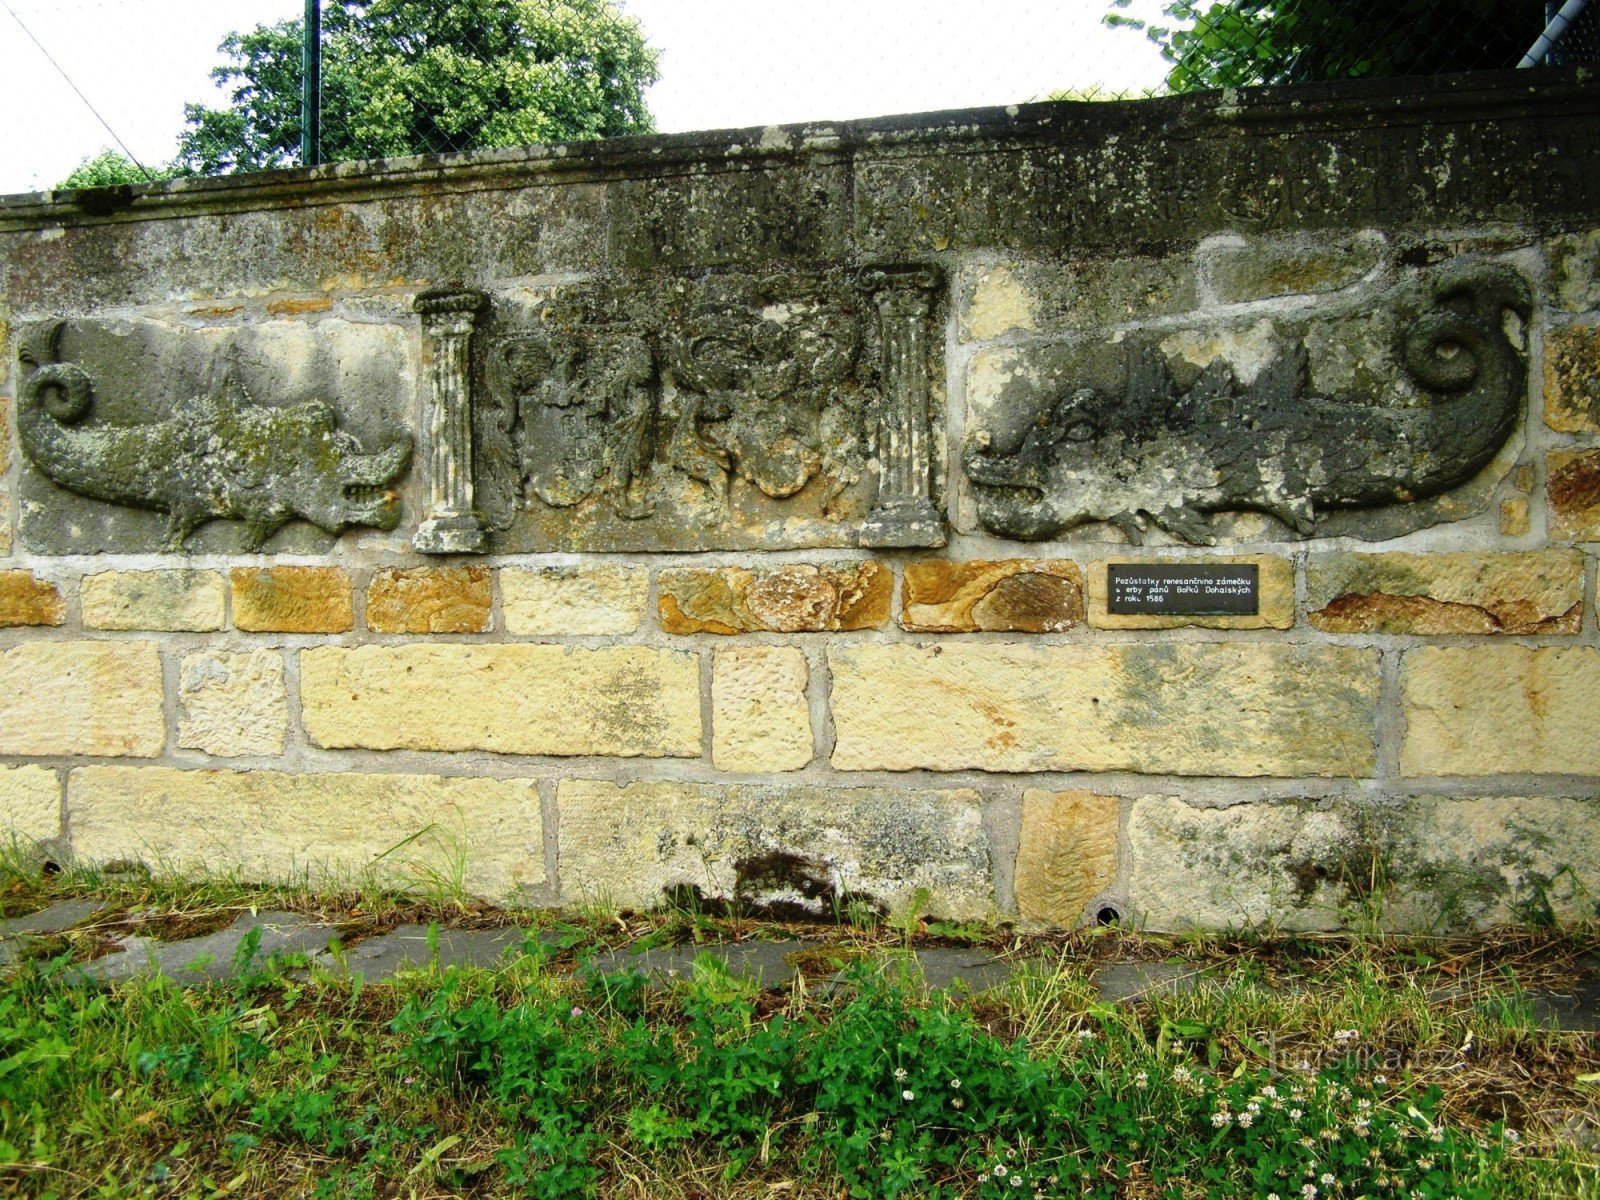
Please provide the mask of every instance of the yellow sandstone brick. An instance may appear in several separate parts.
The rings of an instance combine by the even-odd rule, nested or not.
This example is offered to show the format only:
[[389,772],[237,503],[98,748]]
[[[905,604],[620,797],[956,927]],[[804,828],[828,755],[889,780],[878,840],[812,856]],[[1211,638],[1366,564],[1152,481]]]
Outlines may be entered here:
[[162,669],[156,646],[148,642],[53,641],[28,643],[0,653],[0,754],[36,756],[75,755],[150,757],[161,754],[165,741],[165,722],[162,709]]
[[809,764],[813,756],[813,736],[806,696],[808,669],[804,654],[796,647],[742,646],[719,649],[714,658],[712,694],[713,706],[713,762],[719,770],[743,772],[777,772],[797,770]]
[[187,631],[214,631],[224,627],[224,578],[214,571],[158,570],[153,571],[103,572],[83,578],[80,593],[83,624],[89,628],[110,630]]
[[348,632],[354,627],[352,582],[344,569],[332,567],[280,566],[264,568],[236,568],[231,571],[234,625],[238,629],[251,632],[330,633]]
[[97,766],[76,769],[69,779],[67,804],[72,850],[79,861],[91,864],[132,860],[175,874],[237,873],[248,881],[347,884],[369,882],[434,889],[440,880],[487,899],[503,900],[546,880],[540,805],[534,781],[442,777],[433,775],[191,770]]
[[698,656],[637,646],[619,646],[596,649],[541,644],[420,644],[403,646],[315,647],[300,654],[302,718],[307,733],[319,746],[345,748],[490,751],[534,755],[698,756],[702,753]]
[[386,569],[375,572],[367,590],[366,621],[370,631],[391,634],[462,634],[487,632],[491,623],[491,573],[487,567],[425,567],[405,569]]

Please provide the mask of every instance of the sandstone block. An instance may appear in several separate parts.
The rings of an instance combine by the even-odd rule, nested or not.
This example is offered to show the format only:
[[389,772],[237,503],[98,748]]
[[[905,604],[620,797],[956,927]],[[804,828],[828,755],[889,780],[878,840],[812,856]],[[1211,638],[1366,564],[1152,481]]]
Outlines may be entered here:
[[1129,897],[1146,929],[1164,931],[1241,928],[1269,924],[1288,930],[1330,930],[1342,926],[1359,904],[1360,890],[1372,874],[1371,850],[1346,808],[1312,802],[1259,802],[1204,809],[1172,796],[1146,796],[1134,801],[1128,821]]
[[13,843],[41,843],[57,838],[61,832],[61,788],[55,770],[36,766],[0,767],[0,848],[8,847]]
[[1307,603],[1312,626],[1328,632],[1438,635],[1451,634],[1571,634],[1580,632],[1583,608],[1584,556],[1578,551],[1554,549],[1541,552],[1519,553],[1363,554],[1341,553],[1312,556],[1309,562]]
[[1547,457],[1546,486],[1550,514],[1549,534],[1552,538],[1579,541],[1600,541],[1600,449],[1573,451],[1551,451]]
[[1019,850],[1016,861],[1014,886],[1019,915],[1025,919],[1068,929],[1078,924],[1091,900],[1116,882],[1120,802],[1116,796],[1097,795],[1086,791],[1054,792],[1032,789],[1024,792]]
[[1565,312],[1578,313],[1600,309],[1600,229],[1582,233],[1562,235],[1547,242],[1547,252],[1551,261],[1556,302]]
[[908,630],[931,632],[1063,632],[1083,621],[1082,575],[1075,563],[1068,561],[1015,560],[958,562],[937,559],[910,563],[905,570],[901,623]]
[[1513,922],[1524,925],[1593,920],[1600,911],[1600,803],[1594,797],[1525,796],[1466,798],[1417,798],[1406,801],[1410,814],[1405,845],[1390,856],[1399,879],[1388,904],[1389,923],[1395,928],[1418,930],[1481,930]]
[[1569,433],[1600,433],[1600,325],[1568,325],[1551,328],[1545,336],[1544,421],[1552,430]]
[[1373,771],[1378,653],[1350,647],[1269,644],[983,645],[963,643],[934,646],[860,644],[831,649],[832,701],[837,738],[832,765],[842,770],[868,770],[1129,771],[1191,775],[1362,776]]
[[162,710],[162,669],[156,646],[148,642],[55,641],[24,644],[0,653],[0,755],[78,755],[148,757],[161,754],[165,742],[165,722]]
[[375,572],[367,590],[367,626],[372,632],[396,634],[483,633],[491,627],[491,573],[486,567],[426,567],[405,569],[390,568]]
[[224,625],[224,581],[220,574],[212,571],[158,570],[154,571],[108,571],[83,578],[80,595],[83,622],[86,627],[107,630],[191,631],[215,631]]
[[1381,262],[1385,245],[1381,235],[1369,234],[1334,241],[1221,239],[1203,247],[1198,256],[1201,280],[1216,303],[1229,304],[1290,296],[1322,294],[1337,291],[1363,281]]
[[262,647],[243,652],[203,651],[185,655],[180,665],[178,745],[223,757],[282,754],[287,734],[288,712],[282,653],[275,649]]
[[15,626],[59,626],[65,620],[65,603],[55,583],[37,578],[32,572],[24,570],[0,570],[0,627]]
[[513,635],[621,635],[635,632],[643,622],[648,592],[648,571],[641,566],[585,566],[503,570],[499,573],[506,630]]
[[[1092,562],[1088,569],[1088,619],[1091,627],[1106,629],[1162,629],[1192,627],[1232,629],[1292,628],[1295,618],[1294,563],[1286,557],[1267,555],[1236,555],[1177,559],[1125,557]],[[1259,611],[1256,615],[1187,616],[1111,614],[1108,603],[1108,567],[1112,562],[1139,566],[1162,565],[1255,564],[1257,568]]]
[[1600,650],[1588,647],[1534,648],[1506,645],[1443,647],[1410,650],[1402,658],[1404,716],[1407,722],[1400,769],[1407,776],[1464,775],[1473,776],[1509,773],[1600,775]]
[[1026,262],[965,265],[956,280],[962,341],[983,341],[1011,333],[1034,333],[1081,329],[1087,326],[1122,323],[1176,314],[1196,306],[1195,274],[1187,261],[1179,258],[1097,258],[1064,263]]
[[738,567],[669,569],[658,576],[660,617],[663,629],[674,634],[712,633],[848,631],[883,627],[889,619],[893,587],[892,571],[878,562],[799,564],[755,570]]
[[979,795],[971,791],[905,791],[890,789],[702,785],[676,782],[614,783],[571,780],[560,783],[560,867],[564,900],[584,899],[641,908],[659,904],[666,896],[696,890],[703,896],[778,906],[780,911],[827,915],[856,903],[885,912],[905,912],[923,891],[928,912],[965,920],[994,914],[989,851]]
[[302,719],[307,733],[319,746],[345,748],[488,751],[535,755],[593,755],[698,757],[701,752],[699,665],[696,655],[627,645],[595,649],[553,645],[418,644],[405,646],[315,647],[300,654]]
[[1129,818],[1130,896],[1146,927],[1158,930],[1215,929],[1267,924],[1286,930],[1325,930],[1371,920],[1393,931],[1434,933],[1482,929],[1505,923],[1593,918],[1600,875],[1600,804],[1591,798],[1507,797],[1471,798],[1411,797],[1393,806],[1365,805],[1347,800],[1244,803],[1223,808],[1201,808],[1174,797],[1154,796],[1136,800]]
[[280,566],[264,568],[234,568],[231,573],[234,627],[254,632],[329,633],[348,632],[354,627],[351,579],[343,569],[334,567]]
[[1506,537],[1522,537],[1529,533],[1531,528],[1531,512],[1528,498],[1524,496],[1515,496],[1502,499],[1500,510],[1500,533]]
[[804,654],[794,647],[743,646],[720,649],[714,655],[712,692],[713,712],[713,762],[719,770],[748,772],[796,770],[808,765],[813,756],[813,736],[806,693],[808,669]]
[[147,768],[87,767],[74,770],[67,786],[72,850],[81,863],[135,860],[180,876],[234,871],[251,881],[290,882],[306,879],[322,884],[436,887],[440,882],[495,901],[545,881],[540,801],[533,781],[390,774],[249,772]]

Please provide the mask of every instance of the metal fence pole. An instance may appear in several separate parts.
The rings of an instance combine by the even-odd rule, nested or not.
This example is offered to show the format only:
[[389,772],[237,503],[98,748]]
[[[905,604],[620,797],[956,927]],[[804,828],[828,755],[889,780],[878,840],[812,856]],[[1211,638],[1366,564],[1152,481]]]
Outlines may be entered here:
[[304,28],[302,65],[301,140],[301,159],[304,166],[319,166],[321,158],[320,101],[321,79],[321,0],[305,0]]
[[1577,20],[1587,6],[1588,0],[1566,0],[1559,10],[1551,16],[1545,29],[1521,61],[1517,64],[1519,68],[1527,68],[1535,66],[1542,62],[1573,21]]

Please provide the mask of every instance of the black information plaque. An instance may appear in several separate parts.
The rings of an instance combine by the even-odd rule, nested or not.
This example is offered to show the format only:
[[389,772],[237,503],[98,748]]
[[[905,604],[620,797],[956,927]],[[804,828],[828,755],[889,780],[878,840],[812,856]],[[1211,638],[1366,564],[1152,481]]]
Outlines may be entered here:
[[1253,564],[1108,564],[1107,611],[1114,615],[1199,616],[1251,616],[1259,614],[1259,565]]

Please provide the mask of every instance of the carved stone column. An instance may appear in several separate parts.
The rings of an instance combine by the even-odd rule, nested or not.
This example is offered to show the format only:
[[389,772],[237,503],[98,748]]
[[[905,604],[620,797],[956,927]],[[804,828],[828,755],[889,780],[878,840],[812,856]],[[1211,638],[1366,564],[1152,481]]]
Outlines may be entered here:
[[479,315],[487,305],[487,296],[480,291],[451,285],[418,294],[413,306],[421,316],[424,337],[423,358],[426,381],[423,427],[428,437],[426,461],[429,495],[427,514],[412,542],[418,552],[433,554],[485,553],[488,548],[488,527],[475,506],[473,478],[473,446],[471,400],[471,338]]
[[878,307],[881,333],[883,402],[880,415],[878,450],[880,465],[878,500],[862,528],[861,545],[880,547],[934,547],[946,544],[945,520],[931,499],[933,450],[927,365],[928,323],[939,278],[935,267],[917,266],[863,270],[859,285],[872,295]]

